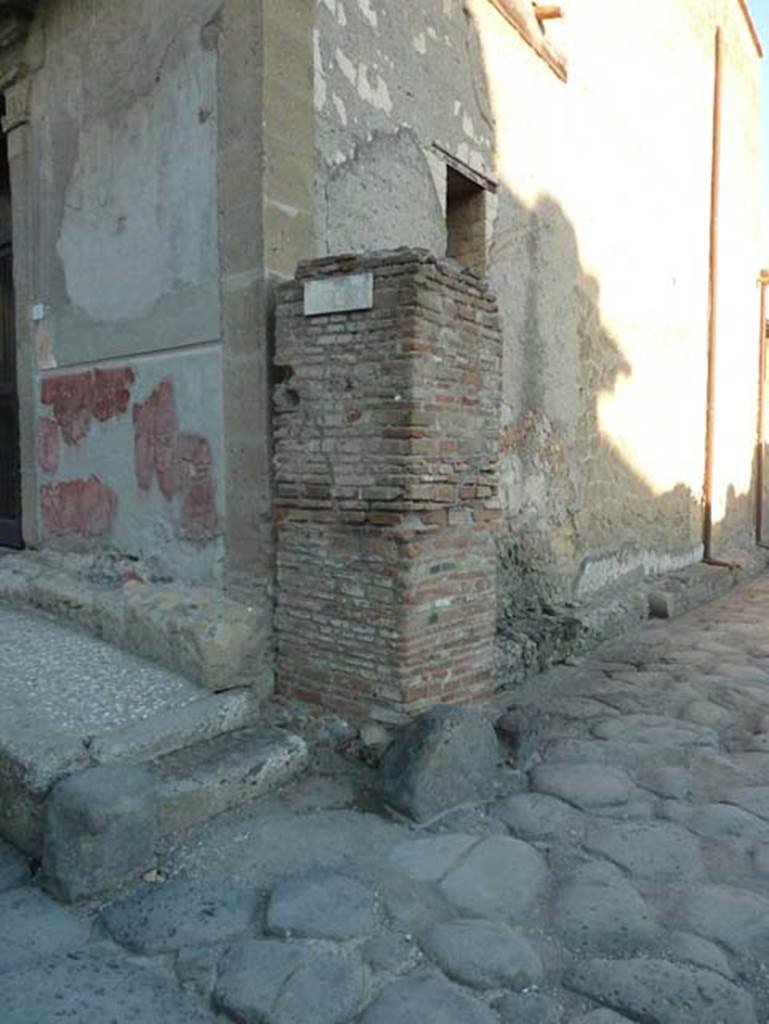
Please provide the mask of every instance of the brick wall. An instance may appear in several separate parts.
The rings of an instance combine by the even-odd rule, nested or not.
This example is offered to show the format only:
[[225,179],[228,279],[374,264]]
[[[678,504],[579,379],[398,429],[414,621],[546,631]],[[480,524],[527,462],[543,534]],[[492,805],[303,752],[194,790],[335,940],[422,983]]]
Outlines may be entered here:
[[[439,261],[422,251],[402,250],[365,257],[339,257],[301,264],[295,281],[280,288],[277,311],[276,363],[283,377],[275,392],[276,519],[278,543],[278,687],[286,694],[327,705],[347,714],[397,718],[438,702],[459,702],[487,697],[492,689],[496,603],[495,530],[499,515],[497,488],[501,345],[495,301],[480,280],[451,261]],[[305,317],[304,282],[362,273],[373,274],[373,309]]]

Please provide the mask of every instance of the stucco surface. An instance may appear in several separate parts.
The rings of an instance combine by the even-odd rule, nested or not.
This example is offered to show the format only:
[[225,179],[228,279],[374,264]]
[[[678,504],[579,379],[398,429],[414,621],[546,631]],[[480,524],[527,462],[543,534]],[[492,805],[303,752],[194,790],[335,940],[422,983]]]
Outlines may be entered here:
[[[145,0],[124,3],[74,0],[41,8],[28,39],[28,122],[11,133],[15,227],[20,325],[20,388],[35,421],[23,424],[26,540],[77,550],[111,547],[125,554],[154,559],[160,572],[196,580],[220,578],[224,565],[225,503],[218,202],[218,5],[208,0],[157,5]],[[35,465],[30,465],[29,440],[37,446]]]
[[205,26],[217,7],[208,1],[158,6],[148,2],[94,4],[84,1],[54,6],[46,18],[46,59],[35,80],[35,140],[47,199],[40,209],[41,266],[35,301],[46,305],[47,356],[50,365],[71,365],[85,360],[165,348],[219,338],[218,271],[216,210],[217,68],[215,40]]
[[398,236],[412,244],[440,245],[445,197],[434,162],[441,149],[498,183],[497,201],[490,206],[488,276],[499,299],[505,333],[502,485],[507,525],[500,547],[504,601],[514,606],[589,595],[607,584],[694,561],[701,553],[707,338],[708,240],[715,26],[721,24],[724,37],[723,149],[714,498],[715,554],[749,543],[757,365],[758,163],[756,148],[757,54],[737,3],[653,2],[642,13],[631,3],[582,3],[546,29],[568,64],[568,82],[562,82],[488,0],[400,6],[317,0],[315,74],[318,250],[369,249]]
[[[501,487],[506,518],[499,544],[503,606],[517,608],[588,597],[609,584],[688,563],[701,554],[707,339],[708,230],[715,27],[725,40],[714,465],[715,554],[722,557],[750,541],[756,410],[758,229],[757,53],[737,0],[656,0],[644,6],[586,0],[544,29],[569,69],[565,83],[489,0],[423,0],[417,5],[368,0],[176,2],[71,0],[39,7],[23,57],[31,72],[28,118],[9,135],[14,181],[15,234],[25,250],[16,267],[25,351],[19,354],[25,409],[36,407],[39,388],[30,363],[46,374],[146,363],[149,382],[157,354],[180,350],[164,371],[186,405],[184,433],[207,439],[217,474],[217,538],[189,552],[180,541],[165,497],[128,489],[132,453],[124,424],[110,421],[81,447],[66,445],[61,472],[101,478],[120,450],[113,543],[142,554],[161,544],[179,571],[206,576],[226,566],[269,580],[273,556],[269,389],[272,285],[310,256],[411,245],[443,254],[446,247],[446,155],[497,186],[486,202],[487,276],[500,301],[504,335]],[[41,432],[26,412],[23,424],[25,531],[33,541],[39,485],[52,481],[31,469],[30,448]],[[221,368],[199,373],[200,366],[221,343]]]

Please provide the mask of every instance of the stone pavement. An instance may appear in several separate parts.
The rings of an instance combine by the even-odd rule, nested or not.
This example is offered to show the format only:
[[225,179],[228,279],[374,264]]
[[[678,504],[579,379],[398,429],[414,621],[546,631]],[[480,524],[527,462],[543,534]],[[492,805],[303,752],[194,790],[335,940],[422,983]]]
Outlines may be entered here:
[[267,1024],[754,1024],[769,1020],[769,576],[672,622],[661,622],[500,695],[500,767],[483,803],[455,809],[419,827],[387,809],[377,791],[377,773],[355,760],[356,742],[341,726],[326,733],[340,741],[315,746],[315,772],[281,793],[164,842],[155,871],[142,887],[105,903],[65,908],[38,891],[23,860],[6,846],[0,853],[0,1016],[3,1024],[201,1024],[212,1021]]

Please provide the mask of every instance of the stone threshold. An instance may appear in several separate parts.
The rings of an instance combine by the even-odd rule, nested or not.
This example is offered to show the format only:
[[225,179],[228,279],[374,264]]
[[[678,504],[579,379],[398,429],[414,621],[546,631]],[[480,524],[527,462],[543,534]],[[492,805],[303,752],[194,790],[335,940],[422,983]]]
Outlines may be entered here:
[[190,585],[157,577],[145,563],[111,555],[86,555],[31,550],[2,556],[0,563],[0,603],[40,610],[131,653],[150,660],[214,692],[247,687],[257,699],[266,698],[273,691],[272,600],[264,588],[255,588],[244,598],[228,594],[219,588]]

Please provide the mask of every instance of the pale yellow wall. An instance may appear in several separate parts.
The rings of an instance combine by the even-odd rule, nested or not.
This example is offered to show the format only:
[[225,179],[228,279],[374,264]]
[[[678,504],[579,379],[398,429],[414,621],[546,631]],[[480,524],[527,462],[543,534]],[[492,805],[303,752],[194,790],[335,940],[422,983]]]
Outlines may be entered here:
[[[575,593],[580,597],[631,572],[683,564],[700,556],[704,454],[711,138],[715,25],[722,23],[725,41],[721,248],[715,515],[718,552],[749,540],[751,471],[755,433],[759,195],[757,139],[757,55],[737,0],[613,0],[564,0],[565,19],[547,30],[568,61],[568,82],[562,82],[488,0],[459,2],[426,0],[418,5],[385,4],[379,0],[318,0],[316,7],[316,213],[320,252],[340,246],[367,248],[401,242],[440,246],[440,175],[429,147],[436,142],[500,183],[490,228],[489,278],[500,299],[505,334],[503,442],[505,446],[503,481],[508,530],[501,546],[510,600]],[[376,198],[384,189],[396,196],[381,211]]]

